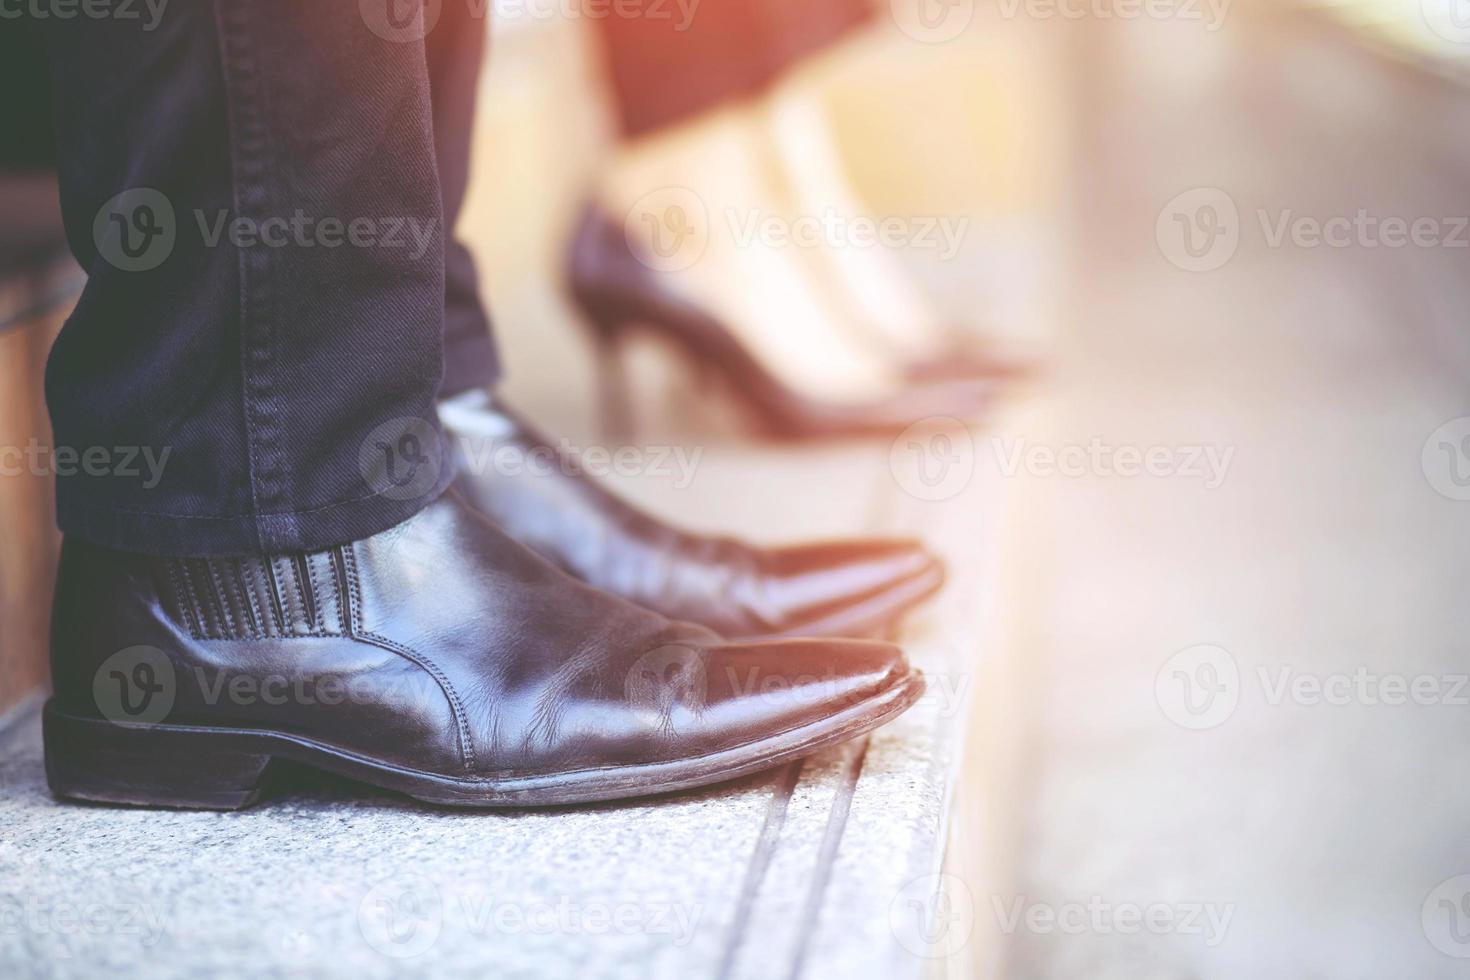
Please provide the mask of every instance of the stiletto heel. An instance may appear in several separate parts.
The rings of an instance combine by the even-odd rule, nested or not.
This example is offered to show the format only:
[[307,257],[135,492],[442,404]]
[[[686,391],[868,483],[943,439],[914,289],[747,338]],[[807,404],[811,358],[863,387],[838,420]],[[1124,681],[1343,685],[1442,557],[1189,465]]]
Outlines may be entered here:
[[637,428],[633,410],[631,385],[626,364],[623,356],[620,331],[599,326],[596,331],[596,345],[600,422],[603,439],[611,445],[624,445],[636,438]]
[[54,794],[63,797],[114,804],[234,811],[251,805],[257,800],[271,757],[230,749],[228,733],[210,733],[167,726],[129,726],[73,715],[48,702],[42,719],[48,782]]
[[748,401],[737,392],[732,392],[730,379],[708,360],[694,356],[684,349],[676,349],[680,362],[673,367],[685,369],[683,373],[671,381],[671,405],[685,438],[736,441],[749,436],[753,432],[764,433],[768,430],[761,418],[752,411]]

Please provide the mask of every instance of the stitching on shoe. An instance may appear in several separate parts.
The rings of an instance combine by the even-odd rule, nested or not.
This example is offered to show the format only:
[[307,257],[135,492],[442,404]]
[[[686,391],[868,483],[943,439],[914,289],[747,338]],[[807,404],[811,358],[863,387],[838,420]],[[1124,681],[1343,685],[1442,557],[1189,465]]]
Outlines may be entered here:
[[346,580],[348,575],[344,548],[338,545],[329,552],[332,575],[332,586],[338,610],[338,617],[343,633],[348,636],[354,635],[354,612],[349,603],[350,584]]
[[[309,632],[300,635],[287,629],[285,608],[277,610],[282,620],[282,638],[346,638],[372,644],[406,659],[428,673],[443,691],[457,725],[460,762],[465,771],[473,774],[477,765],[465,705],[450,679],[437,664],[415,650],[372,631],[359,631],[363,618],[362,588],[355,554],[345,547],[334,549],[346,578],[345,595],[340,581],[334,583],[342,627],[341,633],[324,628],[319,586],[309,555],[302,555],[315,602],[307,602],[299,567],[294,562],[292,579],[301,607],[303,621],[314,610]],[[195,586],[189,558],[168,562],[169,575],[182,616],[195,640],[226,640],[242,638],[243,619],[249,618],[252,638],[265,638],[270,629],[264,629],[253,574],[244,562],[224,570],[212,559],[198,559],[207,570],[214,589],[205,589],[203,597]],[[269,571],[275,599],[275,556],[271,556]],[[233,581],[227,584],[225,570],[234,571]],[[249,599],[238,595],[243,590]],[[209,615],[218,612],[218,620]],[[238,583],[238,590],[229,587]]]
[[201,578],[208,584],[212,581],[215,587],[206,589],[207,596],[210,601],[211,610],[218,613],[215,622],[215,634],[220,638],[226,638],[233,630],[233,626],[229,622],[229,612],[225,607],[223,600],[219,593],[218,582],[212,563],[209,559],[198,559],[207,576],[201,574]]
[[325,623],[317,580],[311,559],[312,555],[308,553],[301,556],[300,564],[305,567],[309,583],[311,602],[306,608],[310,619],[310,629],[314,636],[323,632],[325,628]]
[[238,608],[238,596],[235,590],[231,588],[230,576],[231,568],[224,559],[210,559],[209,564],[216,588],[226,611],[229,634],[235,638],[240,638],[245,626],[243,609]]
[[215,634],[214,624],[206,605],[201,598],[195,580],[193,568],[189,560],[185,559],[179,562],[181,575],[185,583],[190,601],[198,618],[203,639],[211,638]]
[[402,656],[429,672],[436,680],[447,697],[459,728],[461,761],[466,771],[473,772],[475,767],[474,751],[463,705],[454,687],[442,670],[414,650],[375,633],[364,632],[350,638],[366,641]]
[[272,622],[276,630],[276,635],[285,636],[288,631],[281,595],[277,578],[275,564],[273,558],[266,558],[260,562],[269,594],[272,618]]
[[349,548],[343,547],[341,551],[343,562],[343,566],[347,579],[349,594],[346,599],[350,603],[351,615],[349,626],[349,635],[354,635],[357,628],[363,623],[362,612],[363,605],[360,582],[358,578],[355,556]]
[[235,566],[243,592],[246,597],[245,610],[248,615],[253,638],[262,638],[271,635],[262,615],[255,589],[255,578],[252,571],[253,561],[236,559]]
[[170,559],[167,563],[171,586],[173,590],[176,605],[189,630],[191,637],[199,640],[201,631],[197,628],[195,611],[190,605],[180,579],[179,568],[179,562]]
[[[466,771],[473,772],[475,768],[475,757],[465,710],[459,696],[452,683],[437,666],[412,650],[370,631],[351,633],[352,637],[373,642],[414,662],[431,674],[440,685],[449,701],[459,729],[461,762]],[[355,623],[362,624],[362,597],[361,585],[354,553],[345,547],[342,552],[349,585],[349,600],[353,607],[352,618]]]
[[199,628],[199,633],[196,638],[206,638],[208,634],[208,624],[203,610],[200,606],[192,581],[187,559],[173,559],[178,569],[182,601],[186,603],[195,622]]
[[[299,613],[300,622],[309,633],[313,625],[308,622],[308,606],[304,595],[302,579],[299,573],[299,569],[294,561],[286,561],[285,565],[286,575],[294,589],[298,608],[292,612],[292,620],[288,632],[295,636],[296,618]],[[274,558],[271,560],[276,561],[281,559]]]

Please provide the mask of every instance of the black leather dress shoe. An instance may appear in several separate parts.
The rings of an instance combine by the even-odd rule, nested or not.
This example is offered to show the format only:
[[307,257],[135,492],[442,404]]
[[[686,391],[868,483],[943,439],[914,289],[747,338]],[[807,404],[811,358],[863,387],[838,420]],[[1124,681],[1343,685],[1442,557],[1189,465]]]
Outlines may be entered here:
[[51,787],[60,796],[127,804],[232,809],[251,804],[273,759],[290,759],[438,804],[479,807],[561,804],[654,794],[707,784],[770,767],[871,730],[911,706],[925,686],[895,646],[867,641],[793,641],[732,645],[699,626],[672,621],[575,581],[500,533],[451,492],[415,517],[372,538],[317,553],[238,559],[163,559],[111,552],[74,539],[63,546],[53,644],[54,696],[44,712],[46,763]]
[[920,543],[906,540],[859,540],[773,549],[759,549],[730,538],[698,536],[672,528],[613,495],[579,470],[577,462],[487,395],[476,391],[444,402],[440,417],[462,451],[457,488],[470,504],[513,537],[587,583],[673,618],[701,623],[725,637],[869,636],[887,627],[943,585],[944,567]]

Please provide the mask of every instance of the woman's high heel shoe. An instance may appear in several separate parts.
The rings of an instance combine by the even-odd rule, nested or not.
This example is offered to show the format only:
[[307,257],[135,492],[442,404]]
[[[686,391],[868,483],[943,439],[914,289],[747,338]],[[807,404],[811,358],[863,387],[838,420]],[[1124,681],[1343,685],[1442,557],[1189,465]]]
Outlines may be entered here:
[[975,421],[991,406],[1001,384],[995,376],[897,370],[894,381],[859,397],[839,399],[811,397],[781,377],[766,362],[783,356],[776,351],[760,357],[725,322],[669,289],[650,265],[637,256],[622,226],[591,205],[584,212],[570,249],[568,275],[571,296],[592,332],[603,370],[604,416],[614,425],[630,426],[631,412],[625,383],[620,382],[619,347],[629,335],[640,330],[668,342],[702,372],[719,377],[763,433],[777,438],[806,438],[895,433],[922,419],[941,416]]

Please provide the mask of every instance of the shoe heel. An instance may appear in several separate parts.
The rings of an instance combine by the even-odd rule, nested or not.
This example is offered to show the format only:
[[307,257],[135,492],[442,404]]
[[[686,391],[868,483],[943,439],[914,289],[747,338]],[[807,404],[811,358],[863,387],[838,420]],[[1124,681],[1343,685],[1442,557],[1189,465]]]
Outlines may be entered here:
[[595,331],[598,375],[598,405],[603,440],[616,447],[631,442],[636,436],[636,422],[633,411],[631,385],[621,348],[621,334],[617,328],[599,324]]
[[271,757],[218,747],[219,736],[158,726],[127,727],[106,721],[69,715],[48,704],[43,717],[43,735],[48,783],[56,796],[87,801],[136,806],[237,811],[257,801]]

